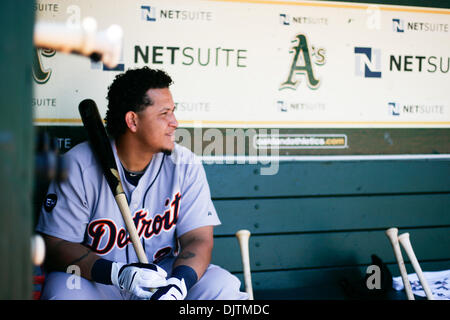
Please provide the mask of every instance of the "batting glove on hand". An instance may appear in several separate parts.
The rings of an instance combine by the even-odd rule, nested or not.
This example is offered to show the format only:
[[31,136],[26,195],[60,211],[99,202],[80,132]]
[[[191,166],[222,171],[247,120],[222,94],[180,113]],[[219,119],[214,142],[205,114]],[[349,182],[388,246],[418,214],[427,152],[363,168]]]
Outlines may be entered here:
[[167,280],[167,286],[160,288],[151,296],[151,300],[184,300],[187,295],[187,290],[186,285],[184,279],[180,279],[173,277]]
[[148,299],[154,294],[149,290],[152,288],[166,287],[168,283],[166,279],[167,273],[160,267],[154,264],[135,263],[131,264],[126,264],[118,262],[114,262],[112,265],[111,278],[112,283],[121,290],[125,290],[142,299]]

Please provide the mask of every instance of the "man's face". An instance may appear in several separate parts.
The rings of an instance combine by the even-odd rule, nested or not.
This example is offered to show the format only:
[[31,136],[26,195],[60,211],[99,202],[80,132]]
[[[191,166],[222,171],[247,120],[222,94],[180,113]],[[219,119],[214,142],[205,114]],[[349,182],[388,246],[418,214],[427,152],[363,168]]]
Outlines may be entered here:
[[167,87],[162,89],[149,89],[146,93],[153,102],[153,105],[146,107],[143,111],[137,112],[138,117],[137,134],[137,138],[154,153],[163,152],[170,152],[174,149],[175,133],[178,123],[174,115],[175,105],[170,91]]

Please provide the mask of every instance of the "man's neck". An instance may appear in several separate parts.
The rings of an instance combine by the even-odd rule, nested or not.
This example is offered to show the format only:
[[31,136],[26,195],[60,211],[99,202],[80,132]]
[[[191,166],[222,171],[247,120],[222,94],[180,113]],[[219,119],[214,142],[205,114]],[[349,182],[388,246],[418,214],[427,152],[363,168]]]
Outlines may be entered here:
[[136,140],[132,139],[125,134],[116,140],[117,153],[122,164],[127,170],[135,172],[139,172],[145,170],[145,169],[152,159],[154,153],[147,152],[140,146]]

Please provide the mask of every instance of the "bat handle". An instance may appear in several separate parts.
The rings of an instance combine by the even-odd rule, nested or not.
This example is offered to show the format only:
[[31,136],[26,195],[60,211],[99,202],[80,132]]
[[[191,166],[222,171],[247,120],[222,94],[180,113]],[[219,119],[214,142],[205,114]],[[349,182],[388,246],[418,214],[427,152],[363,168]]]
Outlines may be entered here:
[[252,285],[250,265],[249,252],[249,238],[251,234],[249,230],[239,230],[236,234],[240,247],[241,251],[241,255],[243,266],[244,277],[245,289],[249,296],[249,300],[254,300]]
[[405,250],[414,269],[417,275],[424,290],[428,300],[434,300],[434,298],[427,281],[423,274],[422,270],[414,252],[410,241],[410,237],[409,233],[406,233],[402,234],[398,237],[399,241]]
[[144,251],[137,232],[136,227],[133,220],[132,220],[130,211],[127,202],[126,197],[124,193],[118,193],[115,197],[117,203],[119,207],[121,212],[127,212],[130,214],[123,214],[123,218],[127,229],[129,233],[130,237],[138,258],[139,262],[144,263],[148,263],[148,259]]
[[398,234],[398,228],[391,228],[386,230],[386,234],[390,241],[393,248],[394,254],[398,264],[401,276],[404,286],[405,290],[408,300],[415,300],[412,290],[411,285],[409,281],[405,265],[401,251],[399,243]]
[[[126,227],[128,231],[134,248],[137,256],[140,263],[149,263],[149,262],[142,245],[139,238],[134,222],[131,217],[131,213],[128,205],[126,197],[124,193],[119,193],[114,197],[117,203],[122,214]],[[150,288],[150,291],[154,293],[158,289],[154,288]]]

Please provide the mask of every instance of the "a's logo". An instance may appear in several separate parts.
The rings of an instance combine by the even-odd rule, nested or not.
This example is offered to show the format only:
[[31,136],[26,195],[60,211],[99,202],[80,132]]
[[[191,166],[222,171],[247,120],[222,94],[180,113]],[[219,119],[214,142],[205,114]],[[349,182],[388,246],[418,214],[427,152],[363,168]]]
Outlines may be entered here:
[[355,59],[355,75],[357,76],[369,78],[381,78],[382,73],[381,70],[381,49],[375,49],[368,47],[354,47]]
[[52,73],[52,69],[48,68],[48,69],[45,68],[43,63],[42,58],[43,57],[49,58],[54,56],[56,53],[56,51],[51,49],[37,49],[37,47],[34,51],[33,60],[32,71],[34,81],[39,84],[45,84],[50,78]]
[[310,47],[307,38],[304,34],[298,34],[292,42],[296,45],[289,51],[293,56],[291,66],[286,80],[281,84],[280,89],[290,89],[295,90],[301,82],[296,76],[305,76],[307,82],[307,86],[311,89],[317,89],[321,83],[321,81],[315,74],[313,67],[313,63],[320,66],[325,64],[325,48],[320,48]]
[[400,114],[400,105],[398,103],[394,102],[388,102],[388,108],[389,114],[395,116],[399,116]]
[[404,31],[404,23],[402,19],[394,18],[392,19],[392,23],[393,31],[396,32],[403,33]]
[[55,206],[56,206],[57,200],[57,195],[53,193],[52,194],[48,194],[46,198],[45,197],[44,205],[44,209],[48,212],[52,211]]
[[152,22],[156,21],[156,8],[154,7],[143,5],[141,7],[141,20],[148,21],[152,21]]

